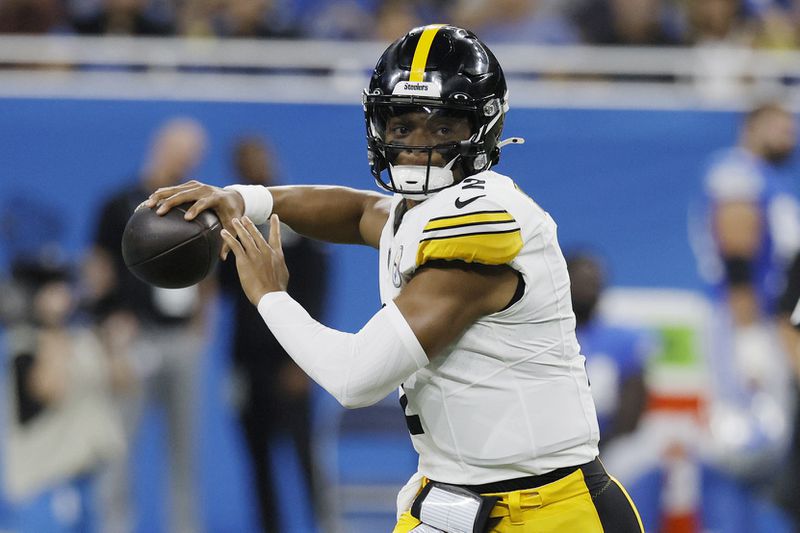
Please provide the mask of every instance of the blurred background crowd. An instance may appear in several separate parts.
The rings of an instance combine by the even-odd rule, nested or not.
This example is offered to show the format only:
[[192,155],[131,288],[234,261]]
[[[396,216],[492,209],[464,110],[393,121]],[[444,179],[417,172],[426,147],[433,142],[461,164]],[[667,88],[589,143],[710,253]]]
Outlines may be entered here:
[[392,40],[425,21],[440,20],[471,28],[489,42],[657,46],[717,43],[772,49],[795,48],[800,40],[800,2],[794,0],[335,0],[1,0],[0,5],[0,33],[212,37],[226,38],[353,39]]
[[[418,25],[444,21],[468,27],[491,46],[498,45],[512,85],[506,133],[526,137],[526,145],[505,150],[498,171],[509,175],[556,219],[573,286],[573,308],[601,425],[601,453],[606,466],[630,489],[648,531],[666,533],[778,533],[800,531],[800,334],[788,321],[800,298],[800,173],[796,50],[800,44],[800,0],[0,0],[0,354],[6,370],[0,383],[0,530],[39,533],[249,531],[373,533],[393,527],[395,493],[417,466],[396,397],[364,410],[344,411],[304,376],[280,348],[241,292],[231,260],[198,286],[177,290],[155,289],[136,280],[122,264],[119,242],[130,212],[153,190],[194,178],[211,183],[317,183],[369,188],[360,97],[365,64],[375,64],[371,51]],[[316,317],[338,329],[356,331],[378,306],[374,253],[355,247],[323,246],[281,227],[291,278],[290,292]],[[109,50],[130,47],[129,72],[110,72],[102,40],[55,40],[78,58],[65,63],[97,62],[88,77],[67,77],[50,35],[237,38],[257,39],[244,57],[218,49],[163,78],[150,75],[183,51],[178,40],[148,48],[109,38]],[[789,63],[736,62],[744,47]],[[631,45],[644,55],[618,56],[595,45]],[[325,66],[354,59],[345,83]],[[291,58],[273,57],[282,44],[270,39],[291,39]],[[580,57],[557,54],[568,45],[579,45]],[[369,58],[338,57],[358,49],[367,50]],[[709,76],[713,87],[683,82]],[[749,83],[759,76],[769,76],[770,84]],[[326,39],[324,51],[308,41]]]

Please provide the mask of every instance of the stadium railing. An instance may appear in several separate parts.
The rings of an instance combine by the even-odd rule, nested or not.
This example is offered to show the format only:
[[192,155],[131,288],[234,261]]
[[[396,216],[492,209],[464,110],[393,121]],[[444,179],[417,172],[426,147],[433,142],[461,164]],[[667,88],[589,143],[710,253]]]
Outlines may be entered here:
[[[0,96],[177,99],[335,103],[354,103],[385,43],[369,42],[51,36],[0,36]],[[796,108],[800,105],[800,51],[763,51],[746,48],[711,46],[658,48],[645,47],[538,46],[505,44],[492,46],[504,67],[515,104],[525,106],[726,109],[740,109],[765,96],[781,96]]]

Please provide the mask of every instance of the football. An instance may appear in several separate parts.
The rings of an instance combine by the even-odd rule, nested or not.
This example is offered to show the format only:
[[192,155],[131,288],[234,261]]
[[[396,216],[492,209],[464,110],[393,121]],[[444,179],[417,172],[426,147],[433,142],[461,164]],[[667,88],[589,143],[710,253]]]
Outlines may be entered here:
[[196,284],[206,277],[217,264],[222,244],[220,221],[212,211],[205,211],[189,222],[183,218],[191,204],[186,203],[173,208],[163,216],[157,215],[155,209],[143,207],[138,208],[129,219],[124,231],[122,241],[122,253],[125,264],[136,277],[154,286],[165,288],[182,288]]

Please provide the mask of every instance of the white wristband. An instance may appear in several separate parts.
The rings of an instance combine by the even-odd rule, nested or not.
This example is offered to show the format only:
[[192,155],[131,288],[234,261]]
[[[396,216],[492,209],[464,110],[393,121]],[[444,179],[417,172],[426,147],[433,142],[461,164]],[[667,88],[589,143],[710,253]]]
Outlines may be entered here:
[[232,190],[238,192],[242,197],[244,201],[244,216],[247,216],[256,225],[263,224],[268,220],[272,213],[274,203],[272,194],[267,187],[260,185],[237,185],[224,186],[224,190]]

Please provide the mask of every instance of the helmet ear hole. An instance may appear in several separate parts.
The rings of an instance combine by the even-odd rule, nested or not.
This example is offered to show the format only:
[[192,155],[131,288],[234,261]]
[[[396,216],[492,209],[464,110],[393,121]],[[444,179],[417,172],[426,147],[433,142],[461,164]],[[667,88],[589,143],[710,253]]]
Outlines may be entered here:
[[483,153],[478,155],[474,158],[472,162],[473,170],[477,171],[481,171],[486,167],[487,163],[487,159],[486,154]]

